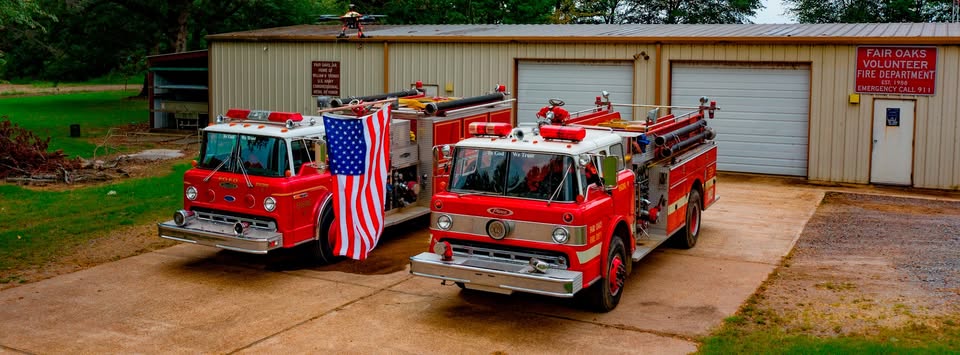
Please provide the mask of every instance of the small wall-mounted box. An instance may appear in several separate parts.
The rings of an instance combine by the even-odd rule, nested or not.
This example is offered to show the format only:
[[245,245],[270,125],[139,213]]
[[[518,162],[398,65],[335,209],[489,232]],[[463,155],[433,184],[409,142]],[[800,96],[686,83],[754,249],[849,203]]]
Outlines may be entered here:
[[854,93],[849,95],[849,103],[854,104],[859,104],[860,102],[860,94],[856,93]]

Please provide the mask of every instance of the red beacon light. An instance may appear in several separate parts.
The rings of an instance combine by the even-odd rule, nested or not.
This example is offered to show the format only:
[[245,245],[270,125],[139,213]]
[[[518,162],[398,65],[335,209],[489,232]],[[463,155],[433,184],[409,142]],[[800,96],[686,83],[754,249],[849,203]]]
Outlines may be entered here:
[[287,121],[300,122],[304,119],[301,113],[295,112],[270,112],[266,120],[273,122],[286,123]]
[[491,123],[479,122],[475,122],[470,124],[468,129],[470,134],[476,136],[494,136],[505,137],[509,135],[512,130],[512,126],[508,123],[496,122]]
[[224,117],[232,119],[247,119],[251,111],[252,110],[236,109],[229,109],[225,115],[224,116]]
[[583,140],[586,135],[586,129],[583,127],[563,126],[549,125],[540,126],[540,136],[545,139],[549,139],[568,140],[578,142]]
[[266,122],[273,122],[285,124],[286,128],[292,128],[295,122],[299,122],[303,121],[303,115],[297,112],[277,112],[257,110],[237,109],[229,109],[223,117],[229,119],[246,120]]

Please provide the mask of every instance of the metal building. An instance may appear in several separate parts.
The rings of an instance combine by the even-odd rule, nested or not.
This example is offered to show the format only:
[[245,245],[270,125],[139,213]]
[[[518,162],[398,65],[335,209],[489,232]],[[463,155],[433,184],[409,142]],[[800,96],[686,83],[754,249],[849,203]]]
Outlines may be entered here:
[[[718,131],[720,170],[807,177],[812,180],[854,183],[874,183],[960,190],[960,109],[960,23],[913,24],[661,25],[432,25],[367,27],[368,38],[337,39],[338,26],[299,26],[210,35],[211,115],[238,106],[309,113],[315,111],[314,95],[356,95],[401,90],[420,80],[439,96],[471,96],[488,92],[497,84],[506,84],[517,99],[515,122],[533,122],[533,113],[551,97],[563,98],[571,110],[588,107],[601,90],[610,91],[613,102],[693,106],[702,95],[717,101],[722,110],[710,124]],[[636,118],[644,118],[646,109],[625,112]]]

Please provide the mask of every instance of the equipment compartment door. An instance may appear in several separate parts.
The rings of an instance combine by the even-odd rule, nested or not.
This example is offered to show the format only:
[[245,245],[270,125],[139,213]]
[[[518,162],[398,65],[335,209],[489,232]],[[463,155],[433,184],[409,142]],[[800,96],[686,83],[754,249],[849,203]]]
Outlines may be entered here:
[[870,182],[879,184],[912,185],[912,173],[914,136],[915,108],[916,102],[912,100],[900,100],[878,99],[874,100],[872,154]]

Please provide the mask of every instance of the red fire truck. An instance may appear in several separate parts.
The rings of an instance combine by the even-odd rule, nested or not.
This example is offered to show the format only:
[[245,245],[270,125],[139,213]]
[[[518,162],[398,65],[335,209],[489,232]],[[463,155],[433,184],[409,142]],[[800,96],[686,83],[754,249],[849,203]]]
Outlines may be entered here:
[[594,310],[605,312],[616,308],[633,262],[641,259],[670,237],[678,247],[693,248],[699,236],[701,212],[715,202],[717,149],[713,133],[704,120],[715,115],[716,104],[705,99],[689,113],[658,117],[654,113],[642,121],[623,121],[612,105],[598,96],[595,108],[571,114],[562,108],[564,102],[554,99],[537,114],[541,119],[537,126],[515,128],[503,123],[472,123],[469,128],[476,137],[460,141],[437,161],[438,174],[449,173],[449,178],[431,200],[430,251],[411,257],[411,274],[454,282],[458,287],[508,294],[516,291],[559,297],[576,297]]
[[[289,248],[310,243],[306,250],[320,262],[328,263],[337,259],[332,250],[336,233],[327,233],[335,217],[332,194],[332,174],[327,170],[325,136],[322,118],[287,112],[270,112],[232,109],[203,130],[199,160],[184,174],[184,207],[173,214],[173,219],[158,224],[158,236],[167,239],[249,253],[263,254],[278,248]],[[319,112],[330,112],[359,114],[372,104],[394,104],[390,131],[389,170],[384,225],[389,226],[429,213],[428,201],[433,192],[432,148],[436,145],[451,144],[472,135],[463,129],[471,123],[510,122],[513,99],[506,99],[505,87],[498,86],[496,91],[488,95],[452,100],[425,97],[422,91],[415,89],[387,94],[333,99],[318,97]]]

